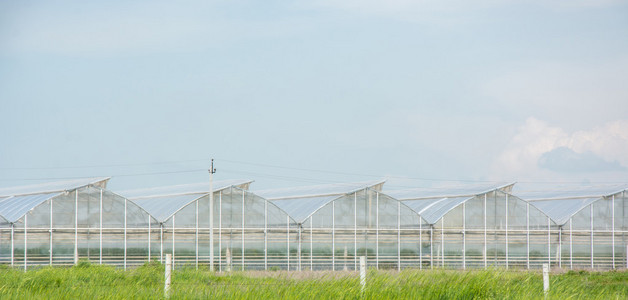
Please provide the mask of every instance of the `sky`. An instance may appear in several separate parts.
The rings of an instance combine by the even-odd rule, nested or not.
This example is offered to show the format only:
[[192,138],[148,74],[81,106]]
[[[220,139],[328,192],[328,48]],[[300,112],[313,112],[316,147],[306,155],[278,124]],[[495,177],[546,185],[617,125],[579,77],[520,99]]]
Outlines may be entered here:
[[386,179],[388,189],[494,182],[516,182],[524,186],[542,186],[628,183],[628,1],[601,0],[549,1],[372,0],[252,1],[1,1],[0,6],[0,188],[89,176],[112,176],[109,189],[118,190],[208,181],[209,160],[215,158],[216,179],[253,179],[253,189]]

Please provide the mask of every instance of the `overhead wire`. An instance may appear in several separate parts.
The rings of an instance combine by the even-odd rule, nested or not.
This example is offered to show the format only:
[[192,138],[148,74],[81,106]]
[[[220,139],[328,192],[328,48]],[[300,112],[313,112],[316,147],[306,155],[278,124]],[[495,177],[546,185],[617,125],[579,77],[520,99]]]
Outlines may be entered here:
[[[251,162],[219,158],[215,161],[235,164],[296,171],[315,173],[376,178],[396,179],[403,180],[437,182],[480,183],[500,183],[504,181],[443,178],[411,177],[407,176],[381,175],[337,171],[295,167]],[[54,170],[77,169],[149,166],[189,163],[208,162],[210,159],[189,159],[191,160],[170,161],[137,163],[74,166],[48,167],[8,167],[0,168],[0,170]],[[228,173],[249,175],[261,178],[267,178],[286,181],[324,183],[329,183],[334,182],[329,180],[285,175],[272,174],[263,172],[239,171],[223,167],[221,170]],[[125,177],[144,176],[187,173],[206,171],[206,169],[192,169],[190,170],[181,170],[154,172],[111,174],[106,176],[117,177]],[[517,180],[517,183],[536,184],[583,184],[583,181],[562,181],[550,180],[533,179],[529,180]],[[0,178],[0,181],[26,181],[49,180],[59,180],[83,178],[94,176],[73,177],[50,177],[28,178]],[[628,181],[596,181],[586,182],[589,184],[622,184],[628,182]]]

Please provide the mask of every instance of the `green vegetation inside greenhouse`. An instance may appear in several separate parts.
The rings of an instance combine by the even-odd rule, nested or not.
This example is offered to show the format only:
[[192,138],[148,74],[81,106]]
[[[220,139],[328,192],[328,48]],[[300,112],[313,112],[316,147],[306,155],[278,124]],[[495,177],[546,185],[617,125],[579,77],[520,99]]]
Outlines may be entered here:
[[[448,270],[405,270],[401,272],[369,270],[366,287],[362,292],[357,272],[308,272],[264,271],[213,273],[203,268],[196,270],[193,266],[173,271],[170,295],[172,299],[208,298],[233,299],[410,299],[539,299],[544,298],[541,272],[515,271],[496,269],[470,271]],[[52,299],[101,298],[124,299],[129,298],[164,299],[164,265],[153,261],[133,270],[126,271],[110,266],[93,265],[86,261],[82,261],[72,268],[46,267],[26,271],[0,266],[0,298],[36,299],[41,298]],[[565,273],[551,274],[548,299],[628,299],[628,271],[595,272],[570,271]]]

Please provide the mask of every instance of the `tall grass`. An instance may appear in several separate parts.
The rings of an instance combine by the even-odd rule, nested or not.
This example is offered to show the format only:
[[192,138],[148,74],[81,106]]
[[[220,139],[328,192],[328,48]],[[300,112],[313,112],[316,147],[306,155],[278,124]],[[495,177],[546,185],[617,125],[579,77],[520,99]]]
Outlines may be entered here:
[[[500,269],[475,271],[434,270],[429,271],[409,270],[399,272],[369,271],[366,288],[361,290],[358,274],[349,272],[236,272],[228,274],[220,274],[190,268],[174,271],[172,279],[171,299],[215,298],[220,299],[543,299],[542,280],[540,272],[505,271]],[[26,272],[7,268],[0,269],[0,299],[163,299],[163,266],[158,263],[151,263],[127,272],[108,266],[99,266],[83,263],[71,268],[47,267]],[[628,299],[628,272],[571,272],[552,275],[548,299]]]

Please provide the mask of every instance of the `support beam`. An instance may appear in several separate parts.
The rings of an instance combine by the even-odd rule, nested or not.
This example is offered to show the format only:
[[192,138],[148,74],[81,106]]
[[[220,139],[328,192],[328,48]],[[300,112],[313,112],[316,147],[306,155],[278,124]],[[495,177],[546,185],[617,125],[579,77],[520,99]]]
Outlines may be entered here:
[[49,237],[49,265],[51,266],[53,262],[53,202],[54,198],[51,198],[49,202],[50,206],[50,210],[49,214],[50,218]]
[[529,202],[527,202],[526,205],[526,268],[530,270],[530,214],[529,212],[530,206]]
[[591,267],[593,270],[594,266],[594,246],[593,227],[594,229],[593,222],[593,205],[591,204],[589,205],[590,209],[590,261]]
[[75,231],[74,250],[74,264],[77,264],[79,259],[78,248],[78,189],[77,189],[73,192],[75,192],[75,218],[74,227]]
[[483,205],[484,211],[483,217],[484,217],[484,235],[483,254],[484,267],[486,270],[487,266],[487,194],[484,194],[484,201]]
[[27,212],[24,216],[24,271],[28,270],[27,269],[27,263],[28,259],[27,255],[28,245],[28,214]]
[[401,203],[399,200],[397,203],[398,208],[397,211],[397,261],[398,271],[401,271],[401,240],[400,236],[401,230],[401,219],[400,217]]
[[462,227],[463,225],[462,234],[462,265],[464,271],[466,268],[466,202],[462,202]]
[[335,201],[336,200],[332,201],[332,270],[335,271]]
[[268,270],[268,200],[264,199],[264,270]]
[[509,212],[508,206],[508,202],[509,198],[508,199],[508,194],[506,194],[505,217],[506,221],[505,222],[505,236],[506,254],[505,252],[506,258],[506,269],[510,268],[509,267],[509,231],[508,233],[509,228],[508,224],[509,220],[509,216],[508,212]]
[[128,201],[125,197],[124,202],[124,270],[128,269],[127,268],[127,201]]
[[376,193],[376,224],[375,229],[376,247],[376,269],[379,269],[379,193]]
[[[222,271],[222,201],[222,191],[220,191],[219,194],[219,207],[218,211],[219,223],[218,225],[219,229],[219,234],[218,232],[219,237],[219,241],[218,245],[219,245],[218,249],[219,253],[218,255],[219,259],[219,271]],[[210,227],[210,229],[213,233],[213,223]],[[210,249],[212,249],[213,248],[213,244],[212,242]]]
[[99,259],[99,264],[102,264],[103,254],[103,249],[102,245],[103,239],[103,191],[101,188],[100,192],[99,207]]
[[612,237],[611,241],[612,247],[612,269],[615,269],[615,195],[613,195],[611,199],[611,225]]

